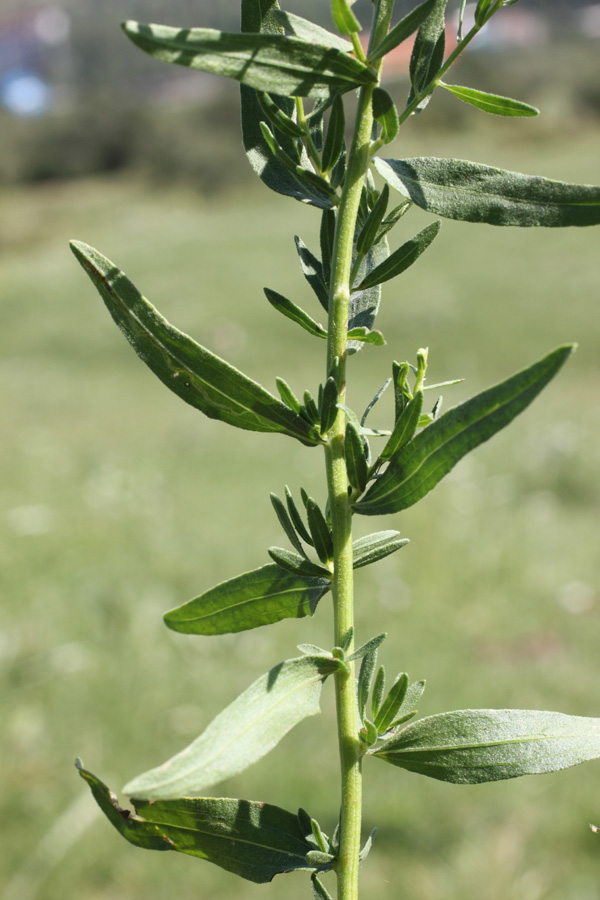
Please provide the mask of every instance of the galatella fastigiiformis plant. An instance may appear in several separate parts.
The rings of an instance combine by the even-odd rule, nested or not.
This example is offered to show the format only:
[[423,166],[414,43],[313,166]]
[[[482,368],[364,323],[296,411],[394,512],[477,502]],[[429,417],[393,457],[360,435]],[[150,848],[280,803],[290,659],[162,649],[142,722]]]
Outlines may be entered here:
[[[379,561],[408,543],[397,531],[381,531],[353,541],[352,517],[397,513],[419,502],[468,453],[512,421],[557,373],[574,348],[566,345],[442,415],[437,404],[425,411],[425,393],[441,386],[426,384],[427,352],[419,349],[415,362],[394,363],[388,384],[394,396],[394,420],[379,429],[365,423],[381,391],[360,418],[346,401],[349,357],[365,344],[382,345],[384,336],[374,328],[383,284],[405,272],[439,235],[437,219],[390,253],[387,235],[414,206],[441,217],[498,226],[586,226],[600,223],[600,188],[533,177],[462,160],[424,157],[400,159],[380,155],[409,117],[423,111],[438,86],[482,111],[505,116],[533,116],[538,110],[522,102],[445,82],[450,67],[490,19],[517,0],[478,0],[470,29],[461,0],[458,44],[445,55],[447,0],[425,0],[392,26],[394,0],[374,0],[368,45],[349,0],[330,0],[335,33],[280,8],[276,0],[242,0],[241,34],[125,22],[124,33],[146,53],[160,60],[241,81],[243,144],[252,167],[270,189],[314,207],[320,216],[320,252],[316,254],[297,238],[300,267],[327,316],[327,328],[276,290],[265,289],[270,305],[327,347],[319,390],[297,398],[283,378],[276,379],[279,398],[169,324],[111,261],[84,243],[73,242],[72,249],[136,353],[169,389],[206,415],[241,429],[282,434],[324,453],[328,502],[324,506],[308,495],[270,498],[290,548],[270,547],[270,563],[222,583],[164,616],[168,628],[191,635],[215,636],[313,615],[332,598],[334,626],[332,650],[301,643],[299,656],[277,664],[232,702],[191,745],[161,766],[136,777],[125,787],[136,811],[122,810],[106,785],[77,763],[102,811],[129,842],[148,849],[180,851],[210,861],[252,882],[269,882],[278,872],[307,871],[316,898],[330,897],[321,875],[335,871],[338,900],[357,900],[359,865],[371,843],[361,848],[361,769],[375,759],[443,781],[472,784],[558,770],[600,756],[600,720],[542,711],[479,709],[451,711],[413,720],[425,684],[400,673],[386,692],[385,672],[376,662],[382,634],[354,649],[353,570]],[[340,821],[331,837],[301,808],[298,813],[255,801],[205,797],[206,789],[261,759],[298,722],[319,712],[320,694],[327,680],[335,689],[341,774]],[[379,83],[387,54],[409,39],[414,42],[409,67],[411,90],[402,112]],[[348,147],[345,110],[354,114]],[[345,103],[351,92],[359,94],[356,104]]]

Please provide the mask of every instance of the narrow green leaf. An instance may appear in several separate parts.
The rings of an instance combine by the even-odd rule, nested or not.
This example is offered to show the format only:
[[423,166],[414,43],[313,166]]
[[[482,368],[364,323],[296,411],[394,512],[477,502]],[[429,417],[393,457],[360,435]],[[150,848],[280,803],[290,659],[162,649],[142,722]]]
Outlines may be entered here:
[[362,27],[354,15],[350,7],[356,0],[331,0],[331,8],[333,21],[340,34],[345,35],[356,33],[361,31]]
[[541,774],[558,770],[600,757],[600,719],[565,715],[560,713],[543,711],[482,709],[478,710],[462,710],[430,716],[409,725],[376,750],[373,754],[397,766],[447,782],[473,784],[502,780],[528,774]]
[[[379,309],[382,290],[379,284],[368,288],[359,287],[353,291],[350,298],[348,327],[349,331],[358,327],[363,327],[371,331]],[[389,254],[389,247],[385,238],[375,243],[369,251],[359,271],[358,277],[361,281],[368,277],[372,270],[382,264]],[[348,352],[353,353],[362,348],[362,342],[350,340],[348,346]]]
[[315,549],[322,562],[326,565],[332,561],[333,557],[333,543],[331,531],[323,514],[320,508],[314,499],[308,498],[307,509],[308,524]]
[[365,409],[360,421],[361,426],[365,426],[364,425],[369,414],[373,408],[387,389],[391,383],[392,379],[388,378],[374,396]]
[[280,499],[275,493],[270,493],[270,499],[277,517],[283,529],[291,543],[294,547],[301,555],[305,555],[304,550],[288,513],[284,505]]
[[[407,103],[411,103],[415,96],[421,94],[436,76],[444,62],[445,40],[445,13],[447,0],[436,0],[431,10],[418,29],[410,60],[409,71],[412,88]],[[427,105],[428,96],[419,105],[418,110],[422,109]]]
[[302,406],[285,380],[280,377],[276,377],[276,385],[283,401],[294,413],[299,414]]
[[319,702],[322,684],[326,676],[337,669],[338,661],[303,656],[280,663],[258,679],[211,722],[203,733],[189,746],[162,765],[133,779],[124,789],[130,796],[147,800],[157,800],[198,796],[208,787],[240,772],[267,754],[299,722],[320,712]]
[[311,828],[313,836],[318,847],[323,852],[329,854],[329,846],[325,836],[317,820],[311,818]]
[[71,249],[95,285],[114,320],[139,356],[161,381],[181,398],[208,416],[246,430],[289,434],[308,446],[320,443],[316,432],[288,407],[258,384],[169,324],[114,264],[88,245],[73,240]]
[[292,321],[299,325],[310,334],[317,337],[327,339],[327,332],[325,328],[317,322],[303,310],[291,301],[279,293],[268,288],[263,288],[264,292],[269,302],[274,308]]
[[331,651],[328,651],[316,645],[308,643],[303,643],[296,646],[305,655],[316,657],[333,658]]
[[313,290],[325,311],[328,311],[328,288],[325,278],[322,264],[297,235],[294,239],[303,274],[305,278]]
[[267,549],[270,556],[276,564],[286,571],[296,575],[325,579],[331,579],[331,572],[327,569],[314,563],[302,556],[292,551],[277,547],[271,547]]
[[388,729],[395,718],[405,698],[407,691],[409,682],[407,673],[401,673],[396,678],[385,700],[376,714],[374,712],[374,723],[379,734],[384,734]]
[[274,158],[282,164],[302,186],[307,186],[325,200],[329,206],[337,204],[339,199],[336,190],[321,176],[315,173],[309,160],[305,161],[307,166],[297,163],[295,159],[286,152],[279,141],[275,137],[268,125],[265,121],[260,121],[260,128],[264,142]]
[[479,29],[485,25],[493,10],[496,0],[478,0],[474,14],[475,23]]
[[257,98],[261,108],[272,124],[283,134],[292,138],[303,138],[305,135],[305,131],[300,125],[284,112],[278,104],[265,92],[257,92]]
[[287,507],[293,524],[301,538],[303,540],[310,545],[313,546],[313,542],[309,532],[305,525],[294,501],[289,487],[286,485],[285,490]]
[[[357,700],[359,715],[362,722],[365,717],[365,713],[366,705],[371,688],[374,673],[377,662],[377,647],[363,656],[358,678],[357,689]],[[348,660],[354,657],[347,657]]]
[[353,568],[360,568],[376,562],[392,554],[409,543],[409,539],[400,538],[400,532],[389,530],[370,534],[353,542]]
[[392,376],[394,388],[395,416],[395,422],[399,419],[408,402],[412,399],[412,395],[408,386],[407,379],[410,367],[408,362],[401,363],[394,362],[392,368]]
[[390,280],[403,272],[413,264],[434,240],[440,230],[441,224],[439,220],[425,228],[413,238],[406,242],[379,265],[372,270],[361,283],[360,289],[366,289]]
[[430,158],[419,158],[396,160],[376,158],[374,162],[376,169],[389,184],[423,209],[448,218],[501,226],[541,226],[550,227],[600,225],[600,186],[579,185],[497,169],[467,161]]
[[377,827],[374,827],[371,831],[369,836],[359,854],[359,862],[363,862],[369,854],[372,848],[373,841],[378,831]]
[[320,414],[317,406],[310,392],[306,390],[303,395],[304,405],[308,420],[316,424],[320,423]]
[[382,332],[375,330],[370,330],[364,326],[349,329],[348,334],[348,339],[377,346],[383,346],[386,342]]
[[425,21],[435,8],[437,0],[425,0],[397,23],[397,24],[373,51],[370,55],[371,60],[379,59],[386,55],[413,34]]
[[135,812],[119,807],[116,796],[97,777],[84,769],[78,760],[79,775],[87,782],[98,805],[116,829],[132,844],[147,849],[176,851],[209,861],[252,882],[263,883],[271,881],[275,875],[297,869],[311,869],[305,860],[312,847],[302,834],[296,816],[278,807],[260,802],[223,798],[178,799],[149,802],[136,800]]
[[481,110],[490,114],[508,117],[530,117],[539,115],[539,109],[521,101],[461,86],[447,84],[440,81],[440,85],[463,101],[476,107]]
[[376,76],[360,61],[337,49],[292,37],[274,34],[227,33],[213,29],[199,28],[186,29],[128,21],[122,26],[125,33],[137,46],[156,59],[234,79],[254,89],[285,96],[328,97],[331,91],[345,91],[376,82]]
[[413,439],[416,431],[420,424],[421,413],[423,402],[423,392],[418,390],[414,397],[408,403],[400,415],[395,425],[391,435],[384,447],[380,455],[381,460],[385,461],[391,459],[407,444]]
[[368,479],[368,465],[365,456],[364,448],[362,440],[356,427],[352,422],[348,422],[346,426],[344,446],[349,483],[353,488],[361,493],[365,490]]
[[380,666],[376,675],[373,687],[371,702],[371,710],[373,719],[375,719],[381,707],[384,698],[386,679],[384,666]]
[[332,896],[329,893],[315,873],[311,874],[311,884],[315,900],[333,900]]
[[377,201],[373,207],[359,233],[356,243],[356,248],[358,256],[364,256],[371,248],[375,242],[382,222],[386,212],[389,199],[389,188],[386,183],[381,192]]
[[[381,633],[368,640],[351,654],[345,657],[345,661],[347,662],[363,658],[376,652],[387,637],[387,633]],[[374,663],[373,665],[373,672],[374,670]]]
[[383,474],[373,485],[362,500],[355,505],[355,511],[367,515],[378,515],[401,510],[410,507],[428,493],[454,466],[462,457],[506,426],[525,409],[559,370],[575,348],[571,345],[564,345],[528,368],[447,412],[421,432],[399,452]]
[[322,435],[326,435],[334,423],[337,413],[337,405],[339,397],[338,390],[335,378],[329,377],[326,382],[323,392],[323,399],[321,407],[321,415],[320,430]]
[[397,110],[393,101],[389,93],[383,89],[378,87],[373,91],[373,114],[375,119],[382,128],[380,140],[383,144],[391,143],[397,136],[399,129],[399,119]]
[[411,200],[405,200],[393,209],[385,218],[379,230],[375,243],[377,243],[384,238],[404,214],[409,210],[412,205]]
[[425,680],[420,680],[409,685],[407,690],[401,703],[395,714],[394,719],[388,727],[392,729],[411,718],[417,713],[417,706],[425,690],[426,684]]
[[345,122],[344,107],[342,99],[340,95],[336,95],[332,105],[327,131],[322,154],[322,171],[325,173],[333,169],[340,157],[344,148],[345,138]]
[[323,45],[333,47],[343,52],[351,53],[353,48],[351,43],[338,35],[327,30],[306,19],[288,12],[277,9],[271,13],[277,22],[290,34],[303,40],[317,43]]
[[266,565],[224,582],[179,607],[167,612],[164,617],[165,624],[174,631],[189,634],[213,635],[237,632],[280,621],[285,618],[299,618],[312,615],[320,599],[332,586],[327,578],[298,575],[285,571],[278,565]]

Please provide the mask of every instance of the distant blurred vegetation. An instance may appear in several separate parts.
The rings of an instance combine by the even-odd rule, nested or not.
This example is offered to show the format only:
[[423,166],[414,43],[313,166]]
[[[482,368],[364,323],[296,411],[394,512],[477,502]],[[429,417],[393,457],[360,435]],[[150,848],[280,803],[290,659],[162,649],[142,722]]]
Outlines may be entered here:
[[[231,29],[237,28],[239,3],[230,1],[206,0],[200,4],[186,0],[170,0],[166,16],[164,0],[104,0],[101,4],[78,0],[62,3],[71,18],[71,38],[68,44],[54,49],[43,75],[56,86],[57,102],[53,113],[35,118],[18,119],[0,110],[0,185],[75,178],[104,172],[134,170],[152,180],[187,183],[203,193],[211,193],[250,177],[239,143],[237,85],[183,69],[158,65],[133,48],[122,35],[117,23],[128,17],[171,24],[200,24]],[[579,129],[583,120],[594,125],[600,117],[600,84],[597,78],[598,41],[576,38],[569,24],[575,8],[586,4],[529,0],[522,5],[531,11],[543,7],[549,13],[556,42],[545,44],[500,53],[482,49],[473,51],[457,66],[455,80],[465,84],[515,96],[542,107],[544,118],[519,131],[521,136],[544,139],[575,123]],[[468,127],[487,128],[495,122],[473,115],[452,97],[437,97],[430,107],[426,127],[457,131]],[[303,0],[302,12],[327,24],[328,6],[319,0]],[[390,88],[402,107],[407,86],[401,81]],[[3,15],[20,8],[16,0],[7,0]],[[408,0],[397,4],[399,13],[412,5]],[[366,9],[369,0],[358,0]]]

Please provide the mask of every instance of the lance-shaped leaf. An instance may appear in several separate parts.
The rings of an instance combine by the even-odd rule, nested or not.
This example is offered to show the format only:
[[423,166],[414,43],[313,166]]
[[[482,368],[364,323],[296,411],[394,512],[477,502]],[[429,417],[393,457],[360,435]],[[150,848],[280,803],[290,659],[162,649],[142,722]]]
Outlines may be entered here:
[[320,44],[336,48],[349,54],[354,50],[351,43],[345,39],[300,16],[274,8],[271,16],[290,34],[306,41],[313,41]]
[[414,436],[416,431],[420,424],[422,406],[423,404],[423,393],[420,389],[408,403],[400,415],[389,438],[380,455],[381,460],[391,460]]
[[382,130],[380,138],[381,143],[386,144],[392,142],[398,134],[399,126],[399,120],[397,111],[394,103],[389,93],[382,88],[376,88],[373,94],[373,116],[380,126]]
[[372,753],[397,766],[444,781],[465,784],[492,782],[528,774],[541,774],[555,771],[600,757],[600,719],[566,715],[560,713],[543,711],[482,709],[456,711],[430,716],[409,725]]
[[573,345],[564,345],[535,364],[447,412],[421,432],[400,450],[383,474],[354,507],[355,511],[367,515],[377,515],[399,511],[413,505],[434,488],[462,457],[510,423],[517,415],[525,409],[559,370],[573,350]]
[[[300,181],[295,173],[272,153],[262,133],[261,123],[271,118],[262,110],[257,91],[241,83],[241,116],[243,144],[250,164],[266,186],[278,193],[320,208],[331,207],[331,200],[319,191],[315,190],[305,181]],[[241,32],[283,35],[284,31],[275,18],[278,8],[277,0],[242,0],[241,13]],[[299,165],[308,168],[309,160],[306,151],[288,136],[282,135],[280,142],[283,151]],[[287,97],[276,96],[270,98],[288,119],[292,118],[295,112],[294,100]]]
[[[409,66],[409,72],[412,87],[408,99],[408,105],[428,87],[439,71],[444,60],[445,42],[445,13],[447,0],[436,0],[431,11],[421,24],[417,32]],[[416,111],[422,110],[427,104],[429,97],[423,97]]]
[[295,437],[307,445],[319,443],[316,432],[299,416],[261,386],[172,326],[158,312],[139,292],[125,274],[99,252],[80,242],[72,241],[72,250],[98,290],[112,317],[138,355],[166,386],[185,401],[208,416],[246,430],[283,433]]
[[298,236],[294,237],[296,248],[299,257],[303,275],[313,290],[324,310],[328,312],[328,289],[322,264]]
[[318,323],[302,309],[287,298],[275,291],[268,288],[264,288],[264,292],[270,304],[278,311],[314,336],[326,339],[327,335],[326,329]]
[[197,796],[208,787],[242,771],[268,753],[299,722],[320,712],[319,702],[323,680],[339,667],[339,661],[304,656],[280,663],[258,679],[212,721],[200,737],[178,754],[160,766],[133,779],[124,789],[129,796],[150,800]]
[[322,171],[327,172],[334,168],[340,157],[344,148],[345,124],[344,107],[342,99],[340,95],[336,95],[333,102],[322,154]]
[[129,21],[123,24],[124,32],[137,46],[158,60],[235,79],[254,89],[286,96],[299,96],[315,98],[328,97],[332,91],[344,92],[377,81],[374,73],[361,62],[338,49],[279,34],[231,33],[205,28],[180,28]]
[[370,534],[353,542],[353,568],[359,568],[372,564],[390,555],[409,543],[409,539],[399,537],[401,532],[389,530]]
[[[369,332],[373,330],[373,325],[378,312],[382,293],[381,285],[377,284],[371,287],[360,287],[352,292],[349,305],[349,315],[348,328],[350,332],[353,328],[364,327]],[[384,238],[373,245],[366,256],[358,276],[361,281],[369,277],[369,274],[386,260],[389,254],[388,241]],[[350,340],[348,344],[348,352],[353,353],[361,349],[362,342]]]
[[238,632],[277,622],[285,618],[299,618],[312,615],[320,598],[331,588],[331,583],[327,578],[307,577],[285,571],[279,566],[269,564],[219,584],[203,594],[164,614],[164,622],[171,630],[187,634],[212,635]]
[[439,220],[425,228],[413,238],[406,242],[366,275],[359,287],[363,289],[372,287],[390,280],[399,275],[411,266],[429,246],[438,234],[441,224]]
[[137,847],[155,850],[171,850],[209,861],[226,870],[255,883],[268,883],[277,874],[299,869],[315,868],[306,863],[306,856],[313,848],[302,833],[296,815],[278,807],[261,802],[223,798],[174,799],[150,802],[135,800],[135,812],[120,807],[116,797],[107,786],[78,762],[79,773],[88,784],[99,807],[120,834]]
[[271,547],[267,549],[270,556],[276,564],[286,571],[295,575],[322,578],[331,578],[331,572],[322,566],[316,564],[305,557],[293,551],[278,547]]
[[538,109],[524,102],[458,85],[450,85],[440,81],[440,85],[463,101],[487,113],[507,117],[530,117],[539,115]]
[[401,160],[376,158],[374,162],[376,169],[389,184],[422,208],[438,215],[453,219],[497,225],[561,227],[600,224],[600,186],[574,184],[493,168],[469,161],[423,157]]
[[384,56],[409,37],[421,26],[432,12],[435,7],[438,0],[426,0],[418,6],[400,20],[383,40],[374,49],[370,54],[370,59],[378,59]]

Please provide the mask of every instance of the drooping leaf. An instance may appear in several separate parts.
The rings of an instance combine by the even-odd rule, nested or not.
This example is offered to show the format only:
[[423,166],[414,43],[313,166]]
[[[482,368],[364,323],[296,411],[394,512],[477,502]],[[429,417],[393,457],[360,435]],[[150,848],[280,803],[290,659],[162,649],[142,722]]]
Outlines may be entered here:
[[392,554],[409,543],[409,539],[401,538],[398,531],[389,530],[370,534],[353,542],[353,568],[360,568],[376,562]]
[[[320,208],[328,208],[332,201],[320,192],[313,189],[304,181],[300,181],[295,173],[272,154],[261,130],[261,124],[268,119],[260,104],[257,90],[240,84],[242,136],[244,148],[250,164],[266,186],[277,193]],[[275,17],[279,11],[277,0],[242,0],[241,32],[283,35],[284,30]],[[280,144],[285,153],[300,166],[309,166],[309,160],[304,147],[299,148],[298,144],[288,136],[282,135]],[[274,95],[269,98],[287,118],[292,119],[295,111],[294,99]]]
[[261,33],[231,33],[205,28],[180,28],[129,21],[123,24],[124,32],[137,46],[158,60],[235,79],[254,89],[285,96],[298,96],[315,98],[328,97],[331,91],[346,91],[376,82],[376,76],[361,62],[338,49],[284,35]]
[[147,849],[176,851],[209,861],[254,883],[268,883],[277,874],[299,869],[312,869],[306,862],[306,855],[312,848],[301,832],[296,816],[278,807],[261,802],[222,798],[175,799],[150,802],[135,800],[135,812],[120,807],[116,797],[101,780],[77,763],[80,775],[88,784],[99,807],[116,829],[132,844]]
[[502,780],[528,774],[541,774],[558,770],[600,757],[600,719],[543,711],[482,709],[478,710],[462,710],[430,716],[409,725],[376,750],[372,754],[400,767],[444,781],[463,784],[474,784]]
[[167,626],[174,631],[189,634],[211,635],[238,632],[277,622],[285,618],[299,618],[312,615],[320,598],[332,587],[329,579],[302,576],[284,571],[280,566],[269,564],[219,584],[201,595],[166,613],[164,619]]
[[[447,0],[436,0],[431,10],[418,29],[414,44],[409,67],[411,89],[408,99],[408,104],[412,103],[416,97],[424,92],[438,73],[444,61],[445,41],[445,13]],[[425,96],[418,105],[417,111],[422,110],[428,104],[429,96]]]
[[397,110],[393,101],[389,93],[381,88],[376,88],[373,93],[373,115],[375,119],[381,127],[381,132],[380,141],[384,144],[392,142],[397,136],[399,129],[399,119]]
[[370,60],[380,59],[413,34],[425,21],[433,11],[438,0],[426,0],[401,19],[390,31],[388,35],[378,44],[370,54]]
[[159,800],[198,796],[208,787],[242,771],[268,753],[297,723],[320,712],[319,702],[322,684],[325,678],[338,667],[338,661],[305,656],[280,663],[258,679],[210,723],[202,735],[182,751],[160,766],[134,778],[124,789],[129,796],[149,800]]
[[440,85],[463,101],[474,106],[479,109],[490,114],[507,117],[530,117],[539,115],[539,109],[521,101],[457,85],[450,85],[440,81]]
[[394,278],[410,267],[429,246],[438,234],[441,224],[439,220],[425,228],[413,238],[406,242],[366,275],[359,287],[363,290],[383,283]]
[[166,386],[184,400],[208,416],[246,430],[289,434],[308,446],[319,442],[316,432],[301,418],[261,386],[172,326],[157,311],[138,291],[121,270],[96,250],[81,242],[73,241],[71,247],[76,257],[92,280],[114,320],[138,355]]
[[336,48],[343,52],[349,53],[353,51],[352,44],[340,36],[325,29],[306,19],[291,13],[276,9],[271,13],[275,19],[289,34],[307,41],[313,41],[319,44]]
[[327,569],[314,563],[303,556],[283,548],[275,547],[270,547],[268,550],[269,555],[277,565],[286,571],[295,575],[306,576],[310,578],[331,578],[331,572]]
[[417,205],[437,215],[462,221],[479,222],[495,225],[562,227],[600,224],[600,186],[574,184],[502,170],[463,160],[441,159],[424,157],[402,160],[376,158],[374,162],[376,169],[389,184]]
[[574,349],[571,344],[560,347],[538,362],[447,412],[421,432],[398,453],[383,474],[354,507],[355,511],[367,515],[378,515],[402,510],[413,505],[434,488],[462,457],[506,426],[525,409],[559,370]]
[[317,337],[327,339],[327,331],[302,309],[287,298],[275,291],[268,288],[264,288],[264,292],[269,302],[274,308],[292,321],[299,325],[310,334]]

